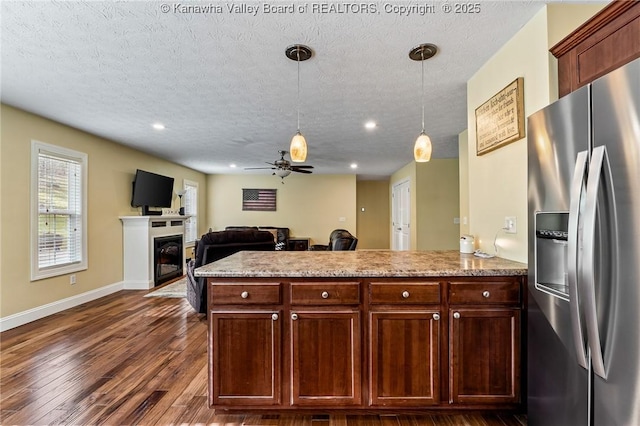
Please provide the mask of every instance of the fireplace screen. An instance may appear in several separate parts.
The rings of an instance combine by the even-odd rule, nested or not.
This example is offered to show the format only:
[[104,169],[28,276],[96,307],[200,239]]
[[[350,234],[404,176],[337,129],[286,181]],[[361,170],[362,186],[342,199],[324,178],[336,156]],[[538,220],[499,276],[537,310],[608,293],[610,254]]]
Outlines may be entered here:
[[173,235],[175,236],[158,237],[154,239],[154,285],[157,286],[172,279],[183,275],[183,256],[182,235]]

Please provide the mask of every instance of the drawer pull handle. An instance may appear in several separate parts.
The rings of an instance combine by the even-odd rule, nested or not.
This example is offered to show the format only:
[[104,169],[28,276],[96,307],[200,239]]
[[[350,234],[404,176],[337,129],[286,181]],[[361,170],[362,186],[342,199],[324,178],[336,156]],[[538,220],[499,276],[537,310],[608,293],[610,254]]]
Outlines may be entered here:
[[279,317],[277,313],[273,313],[271,317],[273,321],[277,321]]
[[291,315],[291,319],[295,321],[296,320],[298,319],[298,315],[296,313],[292,313]]
[[402,297],[406,299],[409,298],[410,294],[409,292],[405,290],[405,291],[402,292]]
[[455,319],[459,319],[461,315],[460,314],[459,312],[454,312],[453,316]]
[[434,313],[433,315],[433,319],[436,321],[438,321],[440,319],[440,315],[438,313]]
[[241,294],[241,298],[246,299],[248,298],[249,294],[247,291],[243,291]]
[[490,292],[488,291],[483,291],[482,296],[486,298],[489,298],[490,296]]
[[325,299],[329,298],[329,293],[327,291],[323,291],[321,294],[321,296],[324,300]]

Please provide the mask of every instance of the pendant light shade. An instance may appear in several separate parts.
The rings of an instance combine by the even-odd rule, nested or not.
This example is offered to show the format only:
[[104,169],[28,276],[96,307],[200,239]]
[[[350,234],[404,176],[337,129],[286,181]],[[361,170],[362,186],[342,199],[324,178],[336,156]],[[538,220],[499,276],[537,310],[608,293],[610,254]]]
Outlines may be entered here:
[[306,160],[307,152],[307,145],[305,137],[298,130],[296,134],[292,138],[289,151],[290,151],[290,156],[292,161],[297,162],[303,162]]
[[297,81],[297,132],[292,138],[289,150],[292,162],[303,162],[306,160],[307,152],[307,144],[305,139],[300,130],[300,62],[305,61],[311,58],[313,54],[312,50],[306,46],[297,44],[290,46],[286,49],[285,53],[288,58],[297,62],[297,71],[298,76]]
[[414,158],[416,162],[427,162],[431,159],[432,147],[430,137],[423,132],[419,136],[416,141],[414,147]]
[[424,83],[424,61],[434,56],[437,52],[437,46],[427,43],[414,47],[409,53],[410,59],[421,62],[422,80],[422,89],[421,93],[422,97],[422,130],[414,145],[414,158],[416,162],[426,162],[430,161],[432,150],[432,144],[429,136],[425,132],[425,120]]

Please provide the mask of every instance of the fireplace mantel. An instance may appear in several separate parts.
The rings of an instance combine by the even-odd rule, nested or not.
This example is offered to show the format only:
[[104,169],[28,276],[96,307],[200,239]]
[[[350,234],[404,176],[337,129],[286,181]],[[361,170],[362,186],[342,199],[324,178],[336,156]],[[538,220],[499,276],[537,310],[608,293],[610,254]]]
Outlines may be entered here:
[[178,235],[182,238],[182,246],[184,251],[184,222],[190,217],[183,215],[164,215],[160,216],[119,216],[123,224],[123,275],[124,289],[135,290],[147,290],[155,286],[154,277],[154,238]]

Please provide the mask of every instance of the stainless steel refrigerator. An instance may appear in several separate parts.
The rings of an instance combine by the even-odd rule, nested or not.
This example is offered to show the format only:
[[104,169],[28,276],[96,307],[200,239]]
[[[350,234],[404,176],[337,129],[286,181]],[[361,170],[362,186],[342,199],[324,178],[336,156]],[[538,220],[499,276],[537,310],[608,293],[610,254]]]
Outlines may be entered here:
[[528,424],[532,426],[574,425],[605,426],[640,426],[640,58],[577,90],[528,117],[528,160],[529,240],[527,386]]

